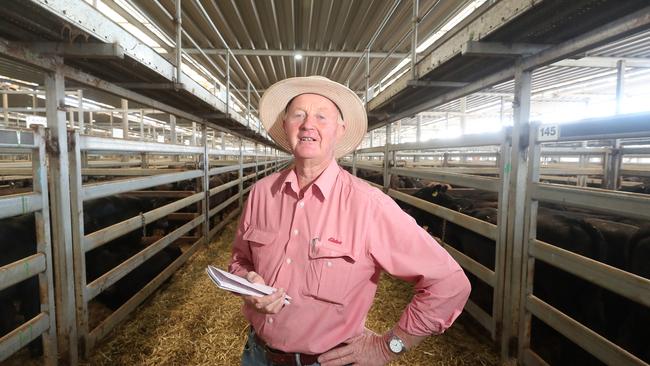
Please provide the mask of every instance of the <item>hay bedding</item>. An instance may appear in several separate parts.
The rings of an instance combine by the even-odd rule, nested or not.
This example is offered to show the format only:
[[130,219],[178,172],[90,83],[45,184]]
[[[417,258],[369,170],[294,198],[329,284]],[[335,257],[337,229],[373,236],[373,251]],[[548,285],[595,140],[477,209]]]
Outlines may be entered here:
[[[205,267],[209,264],[215,264],[222,268],[226,267],[236,224],[232,223],[225,228],[220,237],[207,248],[202,248],[175,274],[164,290],[158,292],[138,310],[134,317],[121,325],[95,349],[89,359],[81,362],[82,365],[239,365],[240,357],[246,336],[247,324],[240,312],[241,302],[239,298],[217,289],[205,275]],[[443,335],[429,338],[419,346],[391,365],[498,365],[498,356],[485,336],[468,333],[466,321],[459,321]],[[383,275],[374,305],[368,317],[367,326],[374,331],[383,332],[389,329],[397,320],[412,294],[410,285]]]

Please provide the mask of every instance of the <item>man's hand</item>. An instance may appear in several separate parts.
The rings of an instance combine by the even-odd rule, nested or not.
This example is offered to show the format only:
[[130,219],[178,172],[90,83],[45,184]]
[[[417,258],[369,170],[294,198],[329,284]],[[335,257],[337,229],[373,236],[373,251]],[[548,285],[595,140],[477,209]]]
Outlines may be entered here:
[[342,347],[336,348],[321,355],[318,359],[321,366],[339,366],[351,364],[363,366],[378,366],[387,364],[394,356],[387,348],[385,337],[367,330],[364,334],[360,335],[349,340],[347,345]]
[[[256,296],[242,296],[244,303],[258,312],[265,314],[276,314],[281,310],[284,304],[285,290],[281,288],[279,290],[269,295],[260,297]],[[249,282],[261,284],[265,284],[264,279],[255,272],[251,271],[247,273],[246,277]]]

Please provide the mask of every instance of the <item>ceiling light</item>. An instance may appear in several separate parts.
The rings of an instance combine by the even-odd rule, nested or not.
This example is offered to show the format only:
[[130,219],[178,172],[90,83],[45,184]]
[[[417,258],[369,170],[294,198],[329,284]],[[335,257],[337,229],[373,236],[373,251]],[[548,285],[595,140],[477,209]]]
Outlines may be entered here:
[[294,56],[295,60],[300,60],[304,57],[300,54],[295,54]]

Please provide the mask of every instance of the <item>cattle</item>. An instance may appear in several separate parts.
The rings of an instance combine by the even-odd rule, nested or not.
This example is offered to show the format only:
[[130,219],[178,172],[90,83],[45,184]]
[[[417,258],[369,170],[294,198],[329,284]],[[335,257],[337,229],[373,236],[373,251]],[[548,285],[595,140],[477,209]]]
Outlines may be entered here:
[[[26,280],[0,291],[0,338],[25,322],[31,319],[40,313],[40,303],[38,277],[34,276]],[[7,265],[36,253],[36,236],[34,214],[27,214],[0,220],[0,267]],[[29,344],[30,353],[35,356],[42,354],[42,343],[39,337]]]
[[[141,241],[144,232],[149,231],[165,230],[165,220],[160,220],[143,229],[135,230],[86,253],[86,276],[88,284],[132,256],[137,254],[145,248]],[[155,208],[159,203],[155,200],[133,197],[126,195],[120,195],[88,201],[84,206],[84,221],[85,235]],[[41,311],[38,278],[34,276],[25,281],[0,291],[0,336],[7,334],[23,323],[36,316]],[[167,247],[160,251],[100,295],[98,299],[106,305],[113,309],[117,308],[182,254],[179,248]],[[36,253],[36,232],[34,214],[28,214],[0,220],[0,267],[27,257]],[[30,343],[30,352],[35,356],[42,354],[42,342],[37,339]]]
[[[648,339],[650,335],[650,308],[636,303],[629,303],[629,307],[626,312],[626,316],[622,324],[621,331],[619,334],[620,344],[629,351],[636,355],[647,363],[650,363],[650,347],[648,347]],[[638,230],[630,240],[630,258],[627,268],[629,272],[650,280],[650,225],[647,224]]]
[[[537,217],[537,238],[558,247],[617,268],[648,277],[648,266],[650,255],[650,244],[646,243],[650,228],[645,233],[637,228],[645,223],[638,220],[590,210],[544,202],[540,202]],[[647,342],[639,341],[647,338],[650,327],[648,308],[634,303],[600,287],[561,270],[538,259],[534,267],[534,295],[604,336],[641,357],[648,357],[646,350]],[[490,269],[494,269],[496,243],[469,230],[406,204],[399,204],[433,235]],[[434,185],[418,190],[413,196],[496,225],[497,212],[497,193],[468,189],[451,189],[443,185]],[[597,360],[533,316],[532,336],[531,345],[541,356],[552,364],[598,364]],[[492,309],[492,288],[468,273],[473,289],[470,299],[489,313]]]

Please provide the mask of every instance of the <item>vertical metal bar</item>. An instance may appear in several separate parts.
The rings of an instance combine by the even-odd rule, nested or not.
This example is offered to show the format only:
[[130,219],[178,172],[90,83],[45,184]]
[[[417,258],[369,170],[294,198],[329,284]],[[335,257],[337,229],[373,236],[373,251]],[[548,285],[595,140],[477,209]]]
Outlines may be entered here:
[[122,121],[123,139],[129,139],[129,127],[128,104],[128,100],[124,99],[121,99],[122,117]]
[[391,122],[386,125],[386,140],[384,148],[384,164],[383,169],[384,167],[383,176],[384,188],[386,192],[390,185],[390,173],[389,175],[390,167],[390,159],[389,148],[391,144]]
[[255,177],[254,181],[257,182],[258,180],[258,161],[259,163],[258,154],[258,143],[255,143],[254,146],[255,151],[254,155],[255,169]]
[[8,102],[8,94],[4,93],[2,95],[3,110],[4,120],[4,126],[2,127],[8,127],[9,125],[9,112],[8,107],[9,109]]
[[352,164],[352,174],[355,176],[357,176],[357,168],[356,163],[357,165],[357,159],[358,155],[357,154],[357,150],[353,151]]
[[[416,119],[416,142],[421,142],[422,138],[422,116],[417,114]],[[418,162],[421,158],[418,156],[414,156],[413,162]]]
[[37,115],[37,112],[35,110],[37,107],[37,95],[35,94],[31,94],[32,100],[32,108],[34,111],[33,110],[32,115]]
[[175,49],[176,77],[176,82],[181,84],[182,70],[182,17],[181,0],[176,0],[176,10],[175,15],[176,39]]
[[534,269],[535,259],[529,255],[529,242],[536,238],[538,200],[532,200],[531,193],[531,185],[535,183],[539,182],[541,149],[540,144],[536,142],[536,138],[537,124],[533,124],[529,130],[528,141],[528,154],[529,158],[528,175],[526,185],[524,223],[524,230],[522,254],[522,268],[521,275],[522,277],[519,302],[520,313],[519,316],[519,332],[518,355],[520,362],[523,362],[523,358],[526,353],[526,350],[530,348],[531,324],[532,316],[525,306],[526,298],[533,293]]
[[370,131],[370,147],[373,147],[374,145],[374,140],[375,130],[371,130],[373,131]]
[[511,166],[504,168],[511,171],[509,186],[507,225],[506,266],[504,296],[504,325],[501,343],[501,357],[503,361],[510,357],[510,346],[516,342],[519,316],[519,304],[522,262],[522,250],[524,238],[524,220],[526,185],[527,163],[525,147],[526,143],[523,133],[529,126],[531,86],[531,70],[524,70],[521,66],[521,58],[515,64],[514,122],[512,132]]
[[251,83],[249,82],[247,82],[247,91],[246,96],[247,100],[246,105],[246,113],[247,127],[251,128],[250,127],[250,113],[251,113],[250,109],[251,105],[250,96],[251,89],[250,91]]
[[510,137],[505,135],[500,147],[497,165],[500,173],[500,183],[498,195],[497,237],[495,243],[495,263],[496,283],[493,294],[493,310],[492,315],[494,324],[493,331],[491,335],[493,340],[499,342],[498,337],[502,336],[504,310],[504,296],[506,265],[510,261],[506,261],[506,251],[508,210],[507,209],[510,193],[509,189],[511,176],[510,146]]
[[46,270],[38,275],[40,301],[42,310],[46,311],[49,316],[49,328],[43,335],[43,342],[45,365],[57,365],[57,341],[55,305],[55,300],[53,284],[53,262],[52,243],[50,233],[50,220],[48,190],[46,149],[44,137],[45,133],[45,127],[39,126],[37,131],[34,135],[34,143],[37,148],[32,153],[33,191],[41,195],[41,202],[43,208],[35,213],[35,221],[37,244],[37,251],[45,254],[46,262]]
[[418,14],[419,0],[412,0],[413,7],[412,24],[412,30],[411,34],[412,38],[411,43],[411,75],[413,80],[417,80],[417,71],[416,67],[417,61],[417,47],[418,39],[417,41],[418,25]]
[[225,134],[222,130],[220,133],[221,145],[221,150],[225,150],[226,149]]
[[238,199],[239,208],[242,209],[243,207],[243,152],[243,139],[239,137],[239,156],[238,160],[239,166],[238,173],[239,171],[239,181],[238,185],[239,193],[239,201]]
[[226,108],[226,114],[229,118],[230,112],[230,60],[230,52],[227,52],[226,55]]
[[83,106],[83,92],[82,88],[77,90],[78,104],[78,112],[79,130],[81,134],[85,134],[86,132],[85,126],[85,122]]
[[144,123],[144,111],[142,108],[140,111],[140,118],[139,122],[140,132],[140,140],[143,141],[145,140]]
[[396,132],[397,144],[400,144],[401,142],[401,124],[402,120],[398,120],[396,126]]
[[617,60],[617,72],[616,95],[616,114],[620,114],[622,109],[622,102],[624,98],[625,78],[625,60]]
[[68,147],[65,110],[64,78],[59,66],[56,71],[46,74],[44,79],[46,92],[46,114],[49,130],[48,143],[50,187],[49,187],[51,207],[53,252],[55,276],[56,317],[59,353],[65,362],[73,365],[77,364],[77,331],[75,321],[75,308],[74,277],[72,258],[72,237],[70,221],[71,213],[69,204],[70,199],[68,159]]
[[367,111],[369,107],[369,103],[370,95],[369,97],[370,69],[370,51],[368,48],[366,51],[366,76],[365,97],[365,106]]
[[89,129],[88,133],[91,134],[93,133],[94,122],[93,117],[93,112],[91,111],[89,111]]
[[210,200],[210,188],[209,183],[210,179],[209,174],[209,152],[207,136],[207,126],[204,122],[201,126],[202,135],[201,138],[201,143],[204,149],[202,157],[203,159],[203,187],[205,195],[202,205],[205,221],[203,225],[203,235],[205,244],[209,244],[211,240],[209,236],[210,228],[209,206]]
[[196,136],[197,134],[196,122],[192,122],[192,131],[191,142],[192,146],[196,146],[197,142]]
[[86,297],[85,291],[87,283],[85,264],[85,252],[83,246],[83,241],[85,230],[83,216],[83,198],[80,193],[82,190],[82,179],[80,159],[82,153],[79,148],[79,134],[76,132],[69,135],[71,146],[71,150],[69,154],[70,176],[70,200],[71,212],[75,214],[71,216],[71,223],[73,246],[74,269],[76,269],[74,275],[75,280],[74,282],[76,297],[76,311],[79,339],[83,340],[83,352],[86,357],[90,354],[91,348],[87,339],[89,331],[89,318],[88,301]]
[[461,134],[464,135],[466,134],[466,116],[467,102],[467,98],[463,96],[460,100],[460,111],[461,115],[460,118],[460,122]]
[[170,115],[170,140],[171,144],[177,144],[176,131],[176,116],[174,115]]

